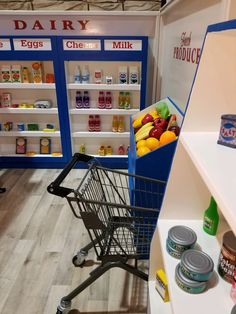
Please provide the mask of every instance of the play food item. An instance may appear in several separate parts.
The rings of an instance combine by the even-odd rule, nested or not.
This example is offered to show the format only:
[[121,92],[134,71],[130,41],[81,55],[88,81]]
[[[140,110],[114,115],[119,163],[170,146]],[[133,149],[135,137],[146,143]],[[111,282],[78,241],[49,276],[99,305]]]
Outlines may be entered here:
[[142,156],[147,153],[151,151],[148,147],[144,146],[142,146],[138,148],[137,152],[137,156],[140,156],[138,157]]
[[16,154],[24,154],[26,153],[27,145],[27,139],[23,138],[17,138],[16,141]]
[[135,141],[138,142],[140,140],[145,139],[149,137],[149,133],[150,131],[153,127],[153,122],[149,122],[144,125],[136,132],[135,137]]
[[146,114],[142,114],[141,116],[134,120],[132,124],[135,129],[138,128],[140,128],[142,125],[142,121],[145,115]]
[[210,256],[208,255],[204,252],[198,250],[190,249],[185,251],[181,254],[181,258],[180,267],[183,274],[189,278],[200,282],[204,282],[208,280],[209,280],[212,275],[214,267],[214,264]]
[[227,146],[234,148],[236,148],[236,114],[226,114],[221,116],[221,125],[219,138],[217,142],[219,144]]
[[223,279],[227,281],[231,284],[233,279],[234,279],[234,275],[236,270],[236,238],[232,231],[227,231],[223,236],[223,241],[218,263],[218,271],[220,275]]
[[115,114],[115,116],[113,116],[112,127],[112,132],[118,132],[118,118]]
[[173,257],[179,259],[180,259],[182,252],[179,251],[173,248],[169,245],[168,241],[166,241],[166,249],[169,254]]
[[46,76],[46,83],[55,83],[55,81],[54,74],[52,73],[47,73]]
[[160,137],[164,131],[161,127],[154,127],[150,130],[149,135],[149,137],[153,137],[158,139],[159,141]]
[[124,117],[123,116],[119,116],[118,127],[118,132],[121,133],[125,131],[124,121]]
[[51,152],[51,139],[49,138],[41,138],[40,141],[40,154],[50,154]]
[[160,145],[163,145],[168,143],[176,139],[177,138],[174,132],[170,131],[166,130],[168,131],[163,132],[160,137]]
[[146,146],[146,140],[141,140],[137,142],[136,147],[137,149],[142,146]]
[[161,102],[156,105],[156,110],[158,114],[161,118],[167,119],[170,113],[169,110],[168,106],[165,102]]
[[21,69],[21,65],[12,65],[11,70],[12,83],[20,83],[22,82]]
[[4,83],[8,83],[12,81],[11,76],[11,66],[9,65],[2,65],[1,68],[1,82]]
[[27,67],[23,67],[22,72],[22,83],[29,83],[30,81],[28,68]]
[[219,216],[217,210],[217,205],[213,197],[211,195],[210,203],[209,207],[205,210],[204,214],[203,225],[203,230],[207,233],[211,235],[216,235],[218,225],[219,221]]
[[34,62],[32,65],[32,77],[33,83],[43,83],[43,71],[41,62]]
[[159,127],[163,129],[164,130],[166,130],[168,123],[166,119],[158,117],[158,118],[154,120],[154,125],[155,127]]
[[154,120],[152,115],[148,114],[146,114],[143,118],[141,122],[143,126],[144,125],[147,123],[152,122],[154,121],[152,120]]
[[186,250],[187,250],[191,248],[196,244],[197,238],[196,233],[190,228],[182,225],[178,225],[169,229],[168,233],[167,242],[169,247],[174,250],[178,251],[180,254]]
[[234,272],[234,276],[233,276],[231,289],[230,294],[231,297],[235,304],[236,302],[236,269]]
[[158,292],[164,301],[164,302],[168,302],[169,300],[169,295],[168,290],[167,279],[165,273],[162,269],[158,269],[156,273],[156,280],[155,287]]
[[157,148],[158,146],[159,148],[159,140],[153,137],[150,137],[146,139],[146,146],[151,150],[153,150]]
[[202,292],[206,289],[207,285],[207,282],[200,282],[190,279],[184,275],[182,271],[181,270],[180,265],[179,263],[176,267],[175,274],[175,279],[177,284],[180,288],[186,292],[193,294],[197,294]]

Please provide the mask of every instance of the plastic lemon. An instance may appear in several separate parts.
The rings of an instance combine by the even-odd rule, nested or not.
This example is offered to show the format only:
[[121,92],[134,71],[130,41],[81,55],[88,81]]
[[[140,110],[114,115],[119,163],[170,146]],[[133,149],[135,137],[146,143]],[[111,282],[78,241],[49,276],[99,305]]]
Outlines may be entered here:
[[159,142],[160,140],[160,145],[163,145],[168,143],[176,139],[177,137],[175,133],[171,131],[166,130],[168,131],[163,132],[160,137]]
[[150,138],[146,139],[146,146],[151,150],[153,150],[160,146],[159,140],[153,137],[148,137]]
[[146,146],[146,140],[139,140],[136,145],[137,149],[142,146]]
[[140,156],[138,157],[142,156],[151,151],[147,146],[142,146],[138,148],[137,152],[137,156]]

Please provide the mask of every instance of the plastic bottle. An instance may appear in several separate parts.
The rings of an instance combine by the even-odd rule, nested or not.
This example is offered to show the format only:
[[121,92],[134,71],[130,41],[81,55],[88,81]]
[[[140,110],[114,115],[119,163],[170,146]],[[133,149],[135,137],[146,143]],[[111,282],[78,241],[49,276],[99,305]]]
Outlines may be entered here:
[[130,109],[131,107],[130,101],[131,103],[130,97],[130,93],[128,92],[125,93],[124,102],[124,109]]
[[215,235],[216,234],[219,221],[219,216],[217,210],[217,205],[213,197],[211,195],[210,203],[209,207],[206,209],[204,213],[203,228],[205,232],[211,235]]
[[94,124],[95,126],[94,127],[96,132],[100,132],[101,130],[101,125],[100,116],[99,115],[95,115],[95,119]]
[[75,70],[74,79],[74,83],[81,83],[81,74],[80,67],[81,66],[77,65]]
[[88,129],[90,132],[94,132],[95,130],[95,120],[93,115],[89,115],[88,125]]
[[83,102],[82,95],[80,91],[76,91],[76,109],[84,108],[83,107]]
[[123,116],[119,116],[118,131],[120,133],[124,132],[125,131],[124,126],[124,117]]
[[120,92],[119,94],[118,103],[118,108],[120,109],[124,109],[124,92]]
[[106,92],[105,101],[105,108],[107,109],[111,109],[112,107],[112,99],[111,92],[109,91]]
[[124,155],[125,151],[124,145],[120,145],[118,149],[118,155]]
[[103,91],[99,91],[98,104],[98,108],[100,109],[104,109],[105,107],[105,99],[104,92]]
[[113,116],[112,127],[112,132],[117,132],[118,130],[118,120],[117,116]]
[[85,154],[85,144],[81,144],[79,148],[79,153],[84,154]]
[[88,65],[84,65],[82,68],[81,79],[82,84],[88,84],[90,80],[90,75]]
[[86,108],[90,108],[90,99],[88,91],[84,91],[83,100],[83,107]]

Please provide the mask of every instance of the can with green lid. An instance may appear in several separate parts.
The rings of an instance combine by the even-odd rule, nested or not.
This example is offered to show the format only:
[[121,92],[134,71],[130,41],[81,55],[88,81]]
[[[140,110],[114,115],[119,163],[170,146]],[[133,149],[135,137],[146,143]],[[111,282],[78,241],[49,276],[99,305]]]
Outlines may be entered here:
[[218,271],[220,275],[222,278],[230,283],[232,283],[233,277],[236,282],[236,277],[235,279],[234,276],[236,269],[236,238],[232,231],[227,231],[223,236],[223,241],[221,251],[219,258],[218,267]]
[[177,284],[180,288],[186,292],[193,294],[197,294],[201,293],[205,290],[207,286],[207,282],[201,282],[193,280],[187,277],[182,271],[179,263],[176,267],[175,272],[175,279]]
[[180,266],[182,273],[186,275],[189,278],[193,280],[200,281],[205,281],[209,280],[212,275],[214,267],[214,264],[210,256],[208,255],[204,252],[197,250],[191,249],[186,251],[181,255],[181,259]]

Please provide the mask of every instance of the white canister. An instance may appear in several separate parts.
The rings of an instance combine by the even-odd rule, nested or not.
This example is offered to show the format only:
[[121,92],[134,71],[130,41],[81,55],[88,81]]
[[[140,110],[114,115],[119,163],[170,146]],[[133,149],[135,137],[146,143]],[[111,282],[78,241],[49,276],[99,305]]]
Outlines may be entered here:
[[119,67],[118,80],[118,84],[127,84],[128,82],[128,71],[127,66],[121,66]]
[[139,82],[139,78],[138,67],[136,66],[130,66],[129,71],[129,84],[138,84]]

